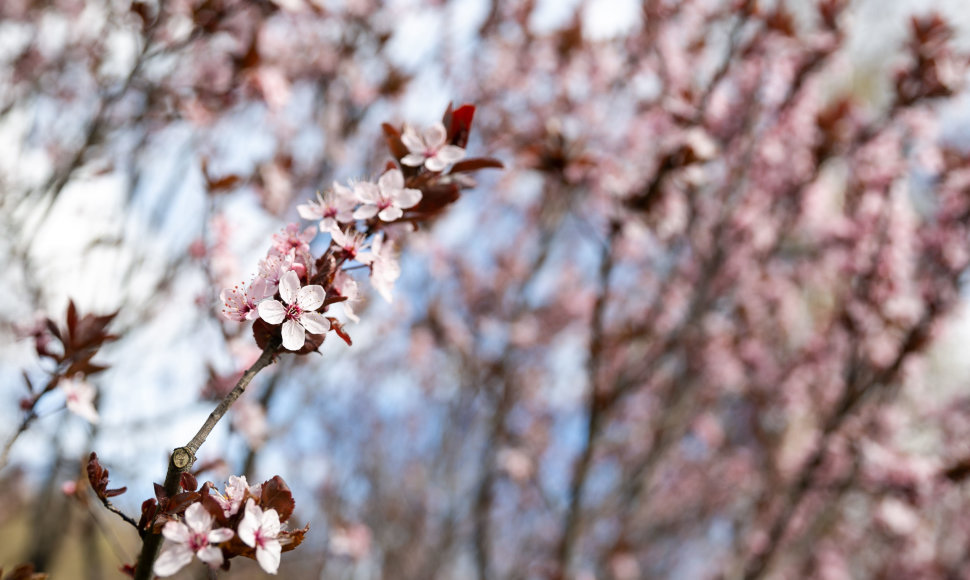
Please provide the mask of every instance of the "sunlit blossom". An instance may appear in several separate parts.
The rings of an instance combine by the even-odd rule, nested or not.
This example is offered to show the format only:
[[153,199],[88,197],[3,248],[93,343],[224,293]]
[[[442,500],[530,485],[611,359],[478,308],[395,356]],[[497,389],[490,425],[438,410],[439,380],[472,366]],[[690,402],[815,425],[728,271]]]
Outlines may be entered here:
[[361,182],[355,185],[355,192],[362,205],[354,212],[353,217],[357,219],[369,219],[375,216],[385,222],[389,222],[399,219],[403,214],[403,210],[414,206],[423,198],[420,190],[406,188],[402,172],[397,169],[392,169],[385,172],[379,179],[377,184],[369,182]]
[[447,133],[443,124],[440,122],[428,127],[421,136],[413,127],[407,126],[401,138],[410,153],[400,160],[402,164],[415,167],[423,165],[430,171],[439,172],[445,169],[449,165],[465,158],[465,149],[446,143]]
[[183,522],[169,521],[162,530],[162,534],[168,542],[153,566],[155,574],[162,577],[171,576],[190,563],[194,555],[214,569],[223,563],[222,551],[216,544],[230,540],[234,535],[233,530],[226,528],[211,529],[215,518],[199,503],[194,503],[186,510]]
[[264,571],[271,574],[276,574],[279,566],[282,548],[278,538],[281,526],[278,514],[274,508],[264,511],[256,505],[253,500],[249,499],[246,504],[244,515],[238,526],[239,537],[246,545],[255,548],[257,561]]
[[330,322],[315,310],[321,306],[325,298],[325,292],[322,286],[316,285],[301,287],[297,273],[292,271],[286,273],[280,281],[279,290],[283,303],[273,299],[265,300],[258,305],[259,316],[269,324],[282,324],[282,345],[289,350],[300,350],[305,342],[305,331],[314,334],[322,334],[330,330]]

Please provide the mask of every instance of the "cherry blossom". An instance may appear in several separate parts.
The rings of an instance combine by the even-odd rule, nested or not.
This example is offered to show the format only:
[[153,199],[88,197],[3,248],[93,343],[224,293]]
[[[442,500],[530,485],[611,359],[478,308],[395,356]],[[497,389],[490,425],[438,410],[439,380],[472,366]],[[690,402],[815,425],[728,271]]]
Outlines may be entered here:
[[263,297],[270,296],[276,292],[280,281],[287,272],[294,269],[294,257],[292,253],[282,255],[276,254],[272,254],[260,261],[257,279],[265,282],[264,294]]
[[233,530],[226,528],[211,529],[215,518],[199,503],[193,503],[185,512],[184,522],[169,521],[162,530],[163,536],[169,541],[154,565],[154,573],[163,577],[172,575],[191,562],[193,554],[214,569],[223,563],[222,551],[215,545],[229,540],[234,536]]
[[463,148],[448,144],[446,146],[447,133],[443,124],[439,122],[429,127],[420,135],[410,126],[406,127],[401,139],[410,152],[401,161],[404,165],[416,167],[423,165],[430,171],[437,172],[444,170],[447,166],[456,162],[465,157],[465,152]]
[[271,324],[283,323],[282,334],[283,346],[289,350],[300,350],[305,342],[305,331],[315,334],[322,334],[330,329],[330,322],[315,310],[323,304],[325,292],[322,286],[316,285],[301,287],[297,272],[291,271],[285,274],[280,282],[279,291],[284,303],[271,299],[262,302],[258,305],[259,317]]
[[379,179],[376,185],[370,182],[361,182],[356,185],[355,192],[359,199],[363,204],[354,212],[353,217],[357,219],[369,219],[377,215],[383,222],[389,222],[399,219],[403,214],[403,210],[414,206],[422,199],[422,194],[419,190],[406,188],[402,172],[397,169],[392,169],[385,172]]
[[353,221],[353,211],[356,204],[356,198],[352,189],[334,182],[332,188],[322,195],[318,191],[316,200],[311,200],[307,203],[298,205],[297,210],[300,216],[309,220],[319,220],[319,227],[321,232],[330,232],[339,229],[339,223],[347,223]]
[[356,281],[345,270],[339,270],[334,279],[333,288],[337,295],[346,299],[341,304],[347,317],[354,322],[359,322],[359,317],[353,312],[353,303],[357,301],[359,297],[359,287]]
[[367,248],[364,235],[355,231],[344,232],[343,230],[337,230],[331,233],[332,239],[334,244],[347,255],[348,259],[356,259],[358,255],[363,250]]
[[273,236],[274,243],[272,251],[282,255],[292,255],[296,257],[308,254],[310,250],[309,244],[316,236],[318,231],[315,226],[310,226],[300,231],[299,224],[291,223],[286,226],[282,232]]
[[82,379],[74,378],[76,379],[64,379],[60,381],[59,388],[66,394],[66,406],[68,410],[77,415],[94,424],[98,423],[99,419],[99,415],[94,405],[94,401],[96,394],[95,388],[88,382]]
[[225,492],[222,494],[217,493],[212,496],[216,501],[222,507],[224,515],[228,517],[237,513],[248,492],[251,497],[259,498],[261,494],[261,486],[257,484],[250,486],[245,476],[240,476],[230,475],[225,486]]
[[257,303],[266,297],[275,293],[275,286],[270,286],[265,279],[255,278],[248,287],[243,288],[238,285],[228,289],[224,289],[220,294],[220,299],[223,303],[224,307],[222,311],[223,315],[230,320],[239,321],[252,320],[257,317]]
[[249,499],[246,504],[244,516],[238,526],[239,538],[247,545],[256,549],[256,559],[265,572],[276,575],[279,566],[282,546],[277,538],[280,532],[280,522],[278,514],[274,509],[264,511],[256,505],[253,500]]
[[371,252],[362,254],[356,258],[360,262],[369,265],[371,269],[371,285],[389,302],[393,301],[391,293],[395,281],[400,277],[401,271],[399,264],[392,254],[394,249],[392,241],[385,241],[383,234],[373,238]]

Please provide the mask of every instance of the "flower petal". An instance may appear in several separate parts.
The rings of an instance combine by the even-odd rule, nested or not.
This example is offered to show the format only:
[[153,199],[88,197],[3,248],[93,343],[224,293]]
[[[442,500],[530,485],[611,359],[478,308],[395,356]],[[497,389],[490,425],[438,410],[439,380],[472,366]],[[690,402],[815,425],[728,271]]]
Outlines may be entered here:
[[256,551],[256,557],[257,561],[264,571],[270,574],[276,574],[279,567],[281,555],[281,543],[277,540],[271,540],[263,543]]
[[268,323],[273,324],[280,324],[285,317],[286,308],[279,301],[272,299],[268,300],[264,300],[258,304],[257,309],[261,318]]
[[443,145],[447,137],[447,133],[444,126],[440,121],[426,128],[424,135],[424,139],[426,146],[432,149],[437,149]]
[[354,187],[354,193],[359,200],[365,203],[375,203],[379,197],[379,190],[376,184],[369,182],[359,182]]
[[283,300],[287,304],[292,304],[296,297],[297,293],[300,288],[300,282],[296,271],[290,270],[283,275],[280,281],[279,288],[280,294]]
[[421,153],[425,148],[425,144],[412,127],[408,126],[405,129],[401,137],[402,143],[412,152]]
[[282,327],[282,344],[286,349],[295,351],[301,349],[305,342],[305,332],[303,327],[297,321],[291,320],[287,320]]
[[235,534],[233,530],[228,528],[219,528],[211,531],[207,536],[207,540],[212,544],[216,544],[230,540]]
[[325,292],[322,286],[318,285],[309,285],[300,289],[297,296],[297,303],[300,308],[305,311],[312,311],[316,310],[323,304],[325,297]]
[[214,519],[202,505],[201,503],[194,503],[185,511],[185,524],[195,532],[207,532],[211,528]]
[[159,576],[164,577],[173,575],[190,563],[194,555],[192,551],[186,544],[180,543],[169,543],[163,550],[154,564],[153,569],[154,573]]
[[378,209],[376,205],[364,205],[354,211],[353,215],[354,219],[369,219],[378,213]]
[[417,167],[422,165],[425,161],[425,156],[420,153],[410,153],[401,159],[401,163],[406,166]]
[[398,219],[403,215],[403,211],[399,208],[394,206],[390,206],[380,211],[378,215],[381,220],[385,222],[389,222],[394,221]]
[[220,566],[223,562],[223,557],[221,549],[211,545],[199,550],[196,554],[198,558],[213,568]]
[[162,535],[167,539],[177,543],[187,543],[191,536],[191,532],[188,527],[184,523],[173,521],[168,521],[162,530]]
[[386,195],[401,189],[404,187],[404,180],[402,172],[398,169],[392,169],[385,172],[378,180],[378,185],[381,191]]
[[427,158],[425,165],[428,170],[434,172],[441,172],[449,165],[437,156]]
[[422,198],[422,191],[415,189],[402,189],[395,197],[396,206],[403,208],[410,208],[416,205]]
[[465,149],[452,145],[448,145],[438,150],[436,157],[447,164],[451,164],[463,159],[466,155]]
[[331,326],[330,322],[323,316],[319,313],[315,312],[305,312],[300,319],[300,323],[306,330],[312,334],[323,334],[330,330]]

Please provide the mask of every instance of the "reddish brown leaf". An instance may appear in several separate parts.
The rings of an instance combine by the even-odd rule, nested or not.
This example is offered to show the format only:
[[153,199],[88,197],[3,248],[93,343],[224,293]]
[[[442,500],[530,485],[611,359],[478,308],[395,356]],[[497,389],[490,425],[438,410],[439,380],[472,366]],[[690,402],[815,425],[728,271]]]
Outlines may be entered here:
[[450,114],[450,123],[446,123],[450,143],[462,148],[466,147],[474,116],[475,110],[475,106],[470,104],[464,104]]
[[476,171],[482,169],[490,168],[503,169],[504,165],[500,160],[493,158],[468,158],[454,164],[450,173],[452,174],[456,173]]
[[264,509],[275,509],[279,515],[281,522],[285,522],[292,514],[295,507],[295,503],[290,490],[287,485],[281,477],[277,475],[262,484],[261,489],[260,506]]

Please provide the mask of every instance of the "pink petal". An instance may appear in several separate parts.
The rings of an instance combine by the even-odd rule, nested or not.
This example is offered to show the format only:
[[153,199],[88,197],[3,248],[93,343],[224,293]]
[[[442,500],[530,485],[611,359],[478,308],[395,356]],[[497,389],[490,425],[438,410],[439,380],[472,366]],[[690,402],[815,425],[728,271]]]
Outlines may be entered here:
[[155,574],[162,577],[171,576],[190,563],[194,555],[191,549],[186,545],[182,543],[176,544],[168,544],[163,550],[154,564],[153,569]]
[[396,205],[402,208],[409,208],[415,206],[422,198],[422,193],[420,190],[412,189],[402,189],[395,197]]
[[211,531],[207,536],[207,540],[212,544],[216,544],[230,540],[235,535],[234,531],[228,528],[219,528]]
[[293,269],[284,274],[280,281],[279,288],[280,294],[283,300],[287,304],[292,304],[296,297],[297,293],[300,288],[300,282],[297,273]]
[[446,129],[442,123],[438,122],[428,127],[424,133],[424,141],[428,148],[433,149],[437,149],[444,144],[447,136]]
[[425,155],[418,153],[410,153],[401,159],[401,163],[406,166],[417,167],[421,166],[425,161]]
[[403,215],[403,211],[397,207],[392,206],[384,209],[380,211],[378,215],[381,220],[387,222],[394,221],[398,219]]
[[365,203],[375,203],[379,197],[380,193],[377,185],[369,182],[360,182],[355,185],[354,189],[354,193],[359,200]]
[[411,127],[406,127],[401,139],[403,144],[412,152],[421,152],[425,149],[425,145],[414,129]]
[[281,555],[281,545],[279,541],[275,540],[271,540],[266,542],[256,550],[256,557],[257,561],[263,570],[270,574],[276,574],[279,567]]
[[330,330],[331,326],[330,322],[323,316],[319,313],[315,312],[305,312],[300,319],[300,323],[306,330],[312,334],[323,334]]
[[436,156],[434,157],[430,157],[425,161],[425,165],[429,171],[436,172],[440,172],[444,170],[448,165],[448,164]]
[[354,219],[369,219],[378,213],[378,209],[376,205],[364,205],[357,209],[353,214]]
[[385,172],[379,179],[378,184],[381,191],[386,195],[390,195],[391,193],[401,189],[404,187],[404,181],[402,172],[397,169],[392,169]]
[[180,522],[170,521],[163,527],[162,533],[165,538],[173,542],[185,544],[191,537],[191,532],[185,524]]
[[197,532],[206,532],[211,528],[214,519],[200,503],[194,503],[185,511],[185,523],[193,530]]
[[282,331],[282,341],[283,345],[286,349],[295,351],[300,349],[304,346],[305,340],[305,332],[303,327],[297,322],[293,320],[288,320],[283,324]]
[[274,300],[265,300],[257,305],[257,309],[261,318],[268,323],[273,324],[280,324],[285,317],[286,308],[278,301]]
[[322,286],[318,285],[310,285],[300,289],[297,298],[297,303],[302,310],[309,311],[313,311],[317,309],[322,305],[325,298],[325,292]]
[[465,149],[452,145],[448,145],[438,150],[436,157],[447,164],[451,164],[463,159],[466,155]]
[[223,562],[223,557],[221,549],[210,545],[198,551],[196,554],[198,558],[213,568],[220,566]]

